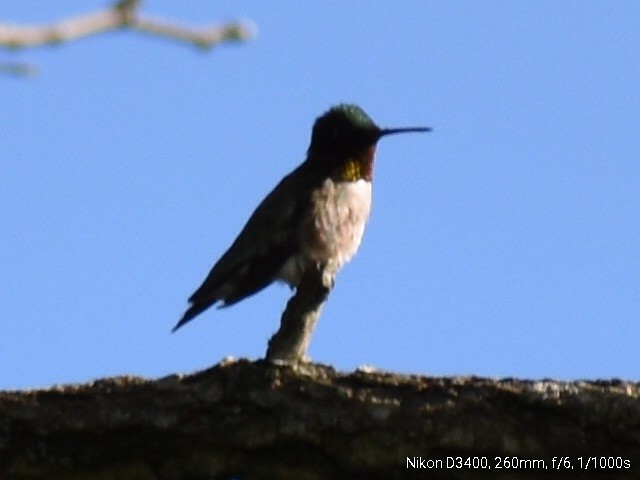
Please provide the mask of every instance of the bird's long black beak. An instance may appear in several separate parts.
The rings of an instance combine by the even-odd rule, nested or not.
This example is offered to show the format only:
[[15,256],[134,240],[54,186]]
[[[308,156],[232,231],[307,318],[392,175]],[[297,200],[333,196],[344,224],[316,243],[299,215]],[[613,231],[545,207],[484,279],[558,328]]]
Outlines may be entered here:
[[401,128],[381,129],[379,134],[379,138],[388,135],[404,133],[421,132],[428,132],[432,131],[432,128],[426,127],[410,127],[406,128]]

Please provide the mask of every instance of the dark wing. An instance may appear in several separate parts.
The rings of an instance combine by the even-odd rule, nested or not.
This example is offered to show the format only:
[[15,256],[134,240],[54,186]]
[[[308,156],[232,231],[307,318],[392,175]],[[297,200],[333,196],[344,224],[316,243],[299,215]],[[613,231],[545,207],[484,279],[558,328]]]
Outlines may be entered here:
[[231,305],[261,290],[274,281],[277,273],[287,259],[296,252],[296,226],[301,214],[308,206],[308,193],[312,187],[308,184],[304,170],[300,166],[278,184],[256,209],[232,245],[214,266],[201,286],[188,298],[191,305],[173,329],[174,331],[220,300],[224,306]]

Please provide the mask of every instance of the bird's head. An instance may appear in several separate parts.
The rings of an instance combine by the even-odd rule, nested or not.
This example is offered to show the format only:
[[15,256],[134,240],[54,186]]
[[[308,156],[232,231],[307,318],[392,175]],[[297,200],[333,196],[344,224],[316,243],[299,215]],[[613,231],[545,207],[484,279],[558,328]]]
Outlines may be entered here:
[[430,128],[420,127],[385,129],[379,128],[361,107],[353,104],[341,104],[333,107],[316,119],[313,127],[310,146],[308,150],[309,156],[330,156],[338,158],[348,158],[358,155],[367,149],[376,145],[379,139],[386,135],[401,133],[430,131]]

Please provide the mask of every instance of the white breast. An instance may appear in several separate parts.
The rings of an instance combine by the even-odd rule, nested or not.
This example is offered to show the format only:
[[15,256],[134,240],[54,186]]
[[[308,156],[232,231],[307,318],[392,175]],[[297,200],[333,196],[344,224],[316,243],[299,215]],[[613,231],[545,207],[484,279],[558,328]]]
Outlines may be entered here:
[[307,253],[317,261],[325,262],[333,261],[338,269],[351,259],[359,247],[371,206],[371,183],[364,180],[359,180],[355,182],[338,182],[328,179],[320,190],[316,192],[312,201],[314,206],[313,223],[304,244],[308,248]]
[[279,273],[279,277],[292,285],[297,285],[306,266],[310,264],[325,264],[335,273],[355,255],[360,244],[366,223],[370,214],[372,188],[371,183],[361,179],[354,182],[343,182],[327,179],[321,187],[313,193],[311,200],[312,208],[308,215],[302,221],[299,240],[301,247],[301,253],[287,261]]

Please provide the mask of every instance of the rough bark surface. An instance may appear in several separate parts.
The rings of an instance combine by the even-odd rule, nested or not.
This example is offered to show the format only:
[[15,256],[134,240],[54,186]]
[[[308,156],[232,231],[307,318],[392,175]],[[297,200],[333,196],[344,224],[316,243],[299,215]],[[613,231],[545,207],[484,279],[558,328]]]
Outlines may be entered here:
[[[280,367],[265,362],[227,361],[195,375],[175,375],[157,380],[128,377],[109,378],[84,385],[67,385],[36,391],[0,392],[0,480],[9,479],[210,479],[401,479],[542,478],[553,472],[560,456],[566,459],[553,478],[640,478],[640,385],[616,380],[563,383],[550,380],[534,381],[464,377],[436,378],[393,374],[367,369],[345,374],[315,363]],[[445,468],[447,457],[486,457],[490,470]],[[593,456],[615,468],[584,470],[587,458]],[[508,458],[509,468],[496,469],[497,457]],[[430,468],[441,458],[443,468]],[[527,460],[543,460],[546,468]]]
[[308,269],[294,295],[288,302],[282,315],[280,328],[269,341],[265,359],[275,362],[280,361],[297,362],[304,361],[311,338],[311,336],[328,295],[333,287],[334,277],[330,272],[326,274],[324,267],[320,269]]

